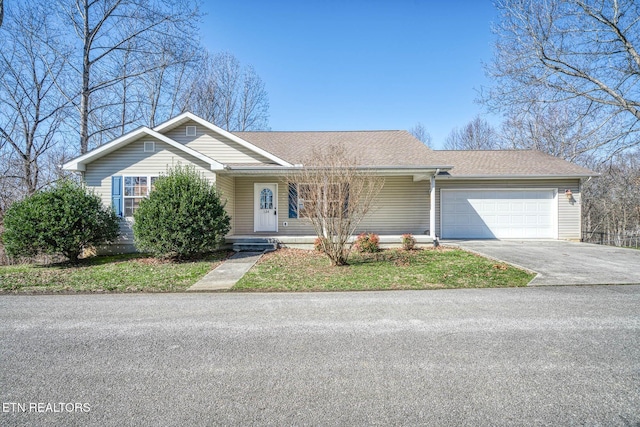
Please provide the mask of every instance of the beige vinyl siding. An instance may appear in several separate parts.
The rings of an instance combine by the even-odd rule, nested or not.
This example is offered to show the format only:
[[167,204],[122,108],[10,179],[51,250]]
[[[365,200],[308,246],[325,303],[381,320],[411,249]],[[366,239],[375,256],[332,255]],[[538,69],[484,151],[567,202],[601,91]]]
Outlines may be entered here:
[[216,178],[217,180],[216,182],[217,190],[223,202],[226,202],[225,209],[231,217],[231,229],[229,234],[234,234],[235,210],[235,178],[222,174],[218,174]]
[[[212,184],[216,179],[216,174],[211,170],[208,164],[185,153],[170,145],[150,137],[146,137],[131,143],[88,164],[84,173],[84,179],[88,187],[101,197],[104,206],[111,206],[111,177],[115,175],[128,176],[156,176],[166,173],[168,168],[179,164],[186,165],[195,165],[198,171],[202,173]],[[122,243],[131,243],[133,239],[130,219],[126,219],[121,222]],[[155,141],[155,152],[144,152],[144,141]]]
[[[193,121],[189,121],[169,131],[165,132],[166,136],[176,141],[186,145],[195,150],[223,164],[236,163],[273,163],[272,161],[233,141],[220,135],[205,127]],[[186,136],[186,126],[196,126],[196,136]]]
[[[457,180],[437,179],[436,184],[436,235],[441,236],[440,219],[440,189],[447,189],[527,189],[557,189],[558,209],[557,216],[558,238],[564,240],[579,240],[581,236],[581,204],[580,183],[579,179],[551,179],[529,180]],[[574,202],[570,202],[565,195],[565,189],[569,189],[573,192]]]
[[412,176],[405,176],[399,177],[384,177],[384,185],[370,211],[359,226],[357,232],[372,232],[378,234],[387,234],[394,235],[407,233],[416,234],[424,234],[429,228],[429,181],[422,181],[414,182]]
[[[373,232],[379,234],[401,234],[405,233],[422,234],[429,228],[429,181],[413,182],[411,175],[402,177],[386,177],[384,186],[373,205],[372,211],[368,214],[358,228],[357,233],[364,231]],[[288,183],[280,177],[268,177],[235,177],[235,221],[234,235],[272,234],[276,233],[254,233],[254,183],[278,183],[278,235],[297,236],[314,234],[314,230],[304,219],[288,218]],[[283,222],[287,222],[288,226],[284,226]]]

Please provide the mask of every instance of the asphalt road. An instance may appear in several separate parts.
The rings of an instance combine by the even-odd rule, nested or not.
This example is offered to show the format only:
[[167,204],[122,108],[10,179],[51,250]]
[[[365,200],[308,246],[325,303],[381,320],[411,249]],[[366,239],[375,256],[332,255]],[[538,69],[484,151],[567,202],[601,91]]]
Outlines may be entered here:
[[471,290],[294,294],[213,294],[6,296],[0,297],[0,425],[98,425],[102,426],[227,425],[601,425],[640,426],[640,286],[583,286]]

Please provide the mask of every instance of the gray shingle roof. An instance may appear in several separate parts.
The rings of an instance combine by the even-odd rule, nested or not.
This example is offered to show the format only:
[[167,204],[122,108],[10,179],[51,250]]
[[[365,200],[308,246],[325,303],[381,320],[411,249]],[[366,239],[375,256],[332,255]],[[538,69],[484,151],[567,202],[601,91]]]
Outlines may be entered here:
[[293,164],[305,164],[314,149],[323,149],[332,145],[343,145],[348,152],[354,153],[360,165],[367,166],[453,166],[453,169],[443,174],[453,177],[479,176],[597,176],[595,172],[547,154],[533,150],[489,150],[485,151],[467,150],[454,151],[442,150],[431,150],[406,131],[390,130],[392,131],[333,131],[285,132],[276,131],[256,132],[233,132],[239,137]]
[[548,154],[534,150],[471,150],[443,151],[433,151],[434,161],[445,164],[450,164],[455,167],[447,173],[452,177],[469,176],[594,176],[598,174],[590,170]]
[[235,135],[293,164],[305,164],[314,149],[322,150],[332,145],[344,146],[348,152],[353,153],[358,164],[365,166],[425,166],[432,165],[431,151],[423,144],[406,131],[390,130],[392,131],[333,131],[289,132],[272,131],[266,132],[234,132]]

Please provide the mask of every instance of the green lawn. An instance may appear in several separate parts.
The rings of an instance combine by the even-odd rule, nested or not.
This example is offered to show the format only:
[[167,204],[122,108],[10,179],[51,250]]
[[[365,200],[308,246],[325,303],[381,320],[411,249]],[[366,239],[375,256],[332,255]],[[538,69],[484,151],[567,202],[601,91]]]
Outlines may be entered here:
[[535,275],[455,248],[440,248],[411,251],[395,250],[387,250],[374,254],[353,254],[350,258],[350,265],[342,267],[332,267],[325,256],[317,252],[291,249],[284,249],[264,255],[254,268],[245,275],[231,290],[238,291],[326,291],[410,289],[471,288],[525,286]]
[[[232,291],[335,291],[358,290],[458,288],[501,287],[524,286],[533,278],[532,274],[458,249],[442,248],[411,251],[395,250],[385,250],[376,254],[352,254],[349,266],[331,267],[326,256],[314,251],[284,249],[264,255],[255,267],[233,287]],[[0,267],[0,293],[147,292],[179,292],[185,290],[218,265],[230,254],[226,251],[219,251],[201,260],[185,262],[163,261],[137,254],[97,257],[86,259],[76,266],[65,263],[42,266],[30,264]]]
[[220,251],[200,260],[185,262],[162,261],[139,254],[95,257],[86,259],[76,266],[65,264],[55,264],[44,266],[29,264],[0,267],[0,293],[114,292],[172,292],[185,290],[218,265],[230,254],[226,251]]

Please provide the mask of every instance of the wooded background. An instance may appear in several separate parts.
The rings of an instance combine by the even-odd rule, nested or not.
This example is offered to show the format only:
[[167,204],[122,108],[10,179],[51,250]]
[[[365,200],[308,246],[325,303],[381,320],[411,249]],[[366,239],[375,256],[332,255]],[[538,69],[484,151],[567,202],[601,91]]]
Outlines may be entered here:
[[[199,43],[198,32],[202,19],[197,0],[36,0],[4,3],[0,2],[0,219],[10,204],[52,184],[63,175],[58,165],[140,126],[152,126],[188,110],[227,130],[268,130],[269,104],[265,83],[250,65],[241,64],[231,52],[210,52]],[[488,111],[502,115],[503,123],[494,126],[480,116],[452,131],[445,143],[446,149],[538,149],[601,172],[601,177],[583,183],[583,226],[585,238],[630,246],[640,233],[640,86],[640,9],[635,0],[499,0],[494,3],[500,15],[492,28],[496,39],[493,61],[484,65],[493,85],[482,89],[478,99]],[[428,146],[432,142],[427,129],[418,122],[411,132]]]

